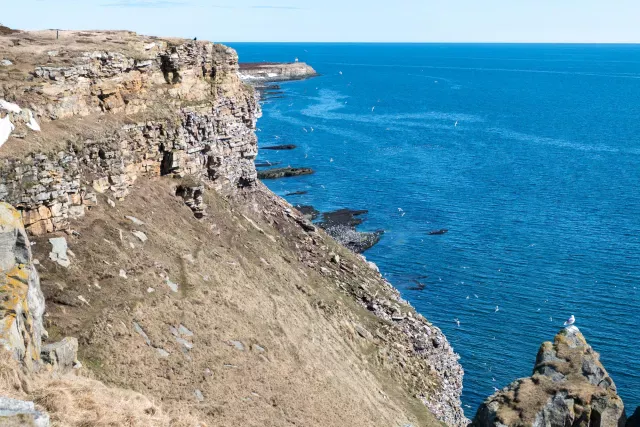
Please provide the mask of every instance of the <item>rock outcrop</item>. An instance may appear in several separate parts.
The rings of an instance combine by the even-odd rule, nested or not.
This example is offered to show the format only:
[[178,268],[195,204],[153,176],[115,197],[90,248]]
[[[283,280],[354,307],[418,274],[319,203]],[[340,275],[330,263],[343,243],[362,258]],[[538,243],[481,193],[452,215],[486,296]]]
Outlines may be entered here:
[[473,426],[484,427],[488,426],[581,427],[624,427],[626,419],[623,402],[617,394],[615,384],[599,360],[599,356],[586,341],[584,337],[577,327],[569,326],[556,335],[553,343],[547,342],[543,343],[538,353],[532,377],[520,379],[488,398],[480,407],[473,421]]
[[0,397],[0,426],[7,427],[50,427],[50,422],[48,414],[42,412],[37,410],[33,402],[14,399],[4,397]]
[[284,81],[299,80],[317,76],[317,72],[310,66],[303,62],[283,63],[264,62],[260,63],[240,63],[240,75],[243,80],[253,83],[258,83]]
[[[145,37],[127,32],[61,32],[59,42],[52,31],[0,35],[0,56],[12,63],[0,69],[0,98],[6,102],[0,118],[11,122],[11,133],[0,151],[0,198],[18,209],[32,238],[48,304],[47,327],[58,336],[78,336],[36,350],[36,321],[19,323],[10,348],[26,347],[18,356],[32,364],[38,357],[64,371],[77,365],[73,356],[78,344],[80,361],[98,380],[132,389],[162,403],[168,413],[185,420],[189,414],[212,425],[279,425],[283,423],[315,426],[462,425],[467,423],[460,405],[463,372],[457,356],[442,333],[399,297],[399,293],[366,261],[342,247],[258,181],[253,161],[257,152],[256,121],[260,113],[254,89],[241,81],[235,51],[209,42]],[[63,405],[45,406],[53,421],[65,420]],[[145,402],[135,413],[155,418],[158,413]],[[105,395],[97,384],[77,393]],[[54,383],[42,401],[53,403]],[[3,312],[8,320],[20,308],[16,306]],[[27,125],[34,119],[40,131]]]
[[[42,125],[42,132],[35,132],[12,117],[18,114],[9,112],[16,128],[0,154],[0,198],[24,211],[25,226],[33,235],[65,229],[70,219],[82,217],[86,208],[95,205],[96,193],[110,193],[115,198],[124,198],[139,175],[168,175],[206,177],[210,185],[220,189],[252,186],[257,177],[253,161],[257,153],[257,140],[254,130],[259,111],[254,90],[240,82],[236,52],[226,47],[206,42],[128,37],[119,45],[106,33],[76,33],[65,36],[82,38],[82,44],[66,44],[54,54],[38,51],[50,36],[44,32],[26,34],[38,44],[25,40],[5,50],[0,47],[0,55],[22,59],[21,67],[33,67],[26,74],[11,74],[11,79],[0,79],[0,98],[18,107],[31,106],[30,112]],[[79,119],[100,114],[96,119],[84,120]],[[21,33],[12,36],[20,40]]]
[[40,280],[32,259],[30,243],[22,223],[20,213],[10,205],[6,203],[0,203],[0,344],[9,351],[30,370],[36,369],[40,359],[41,339],[44,331],[43,327],[44,299],[40,286]]

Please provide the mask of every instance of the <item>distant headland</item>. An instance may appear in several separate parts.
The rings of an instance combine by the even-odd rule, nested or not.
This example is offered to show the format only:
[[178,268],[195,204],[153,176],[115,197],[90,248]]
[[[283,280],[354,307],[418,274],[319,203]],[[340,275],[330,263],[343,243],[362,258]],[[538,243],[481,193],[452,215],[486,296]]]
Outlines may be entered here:
[[240,77],[244,80],[250,82],[272,82],[296,80],[300,80],[318,76],[318,74],[312,67],[305,63],[296,61],[291,63],[260,62],[256,63],[239,63],[239,69]]

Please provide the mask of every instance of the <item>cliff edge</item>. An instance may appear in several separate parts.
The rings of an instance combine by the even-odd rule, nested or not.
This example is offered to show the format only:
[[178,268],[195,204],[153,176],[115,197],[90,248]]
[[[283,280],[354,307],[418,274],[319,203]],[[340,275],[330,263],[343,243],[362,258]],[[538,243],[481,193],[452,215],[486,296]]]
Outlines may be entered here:
[[[0,199],[19,214],[31,239],[29,260],[18,264],[36,267],[46,302],[39,358],[35,322],[22,328],[18,342],[6,345],[18,357],[1,365],[0,394],[33,402],[58,425],[137,425],[418,426],[467,424],[460,406],[463,373],[457,357],[442,332],[415,311],[367,260],[339,245],[258,181],[253,161],[257,153],[256,122],[260,114],[254,89],[240,80],[237,54],[227,47],[202,41],[146,37],[129,32],[60,31],[46,31],[4,33],[0,37],[0,114],[6,135],[0,150]],[[15,303],[34,314],[41,308],[21,292]],[[28,370],[20,347],[36,349]],[[50,360],[58,357],[67,359],[62,374]],[[16,310],[10,308],[3,313],[10,319]],[[12,335],[4,331],[5,344]]]

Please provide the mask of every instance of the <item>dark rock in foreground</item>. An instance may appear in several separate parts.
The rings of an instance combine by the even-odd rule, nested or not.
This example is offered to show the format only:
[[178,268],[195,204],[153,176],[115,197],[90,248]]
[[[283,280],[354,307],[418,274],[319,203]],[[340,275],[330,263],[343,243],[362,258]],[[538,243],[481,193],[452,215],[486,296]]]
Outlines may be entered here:
[[262,180],[269,179],[275,179],[287,177],[291,177],[303,175],[309,175],[314,173],[314,170],[309,168],[297,168],[287,167],[285,168],[278,168],[258,171],[258,178]]
[[273,146],[263,147],[260,149],[267,150],[292,150],[296,148],[297,148],[297,146],[293,144],[287,144],[285,145],[279,145]]
[[569,326],[556,335],[553,343],[547,342],[543,343],[538,353],[532,377],[519,379],[490,397],[481,405],[473,421],[473,426],[483,427],[490,426],[579,427],[621,427],[625,425],[626,418],[623,403],[616,390],[616,386],[601,363],[598,355],[587,342],[577,327]]
[[361,217],[369,211],[363,210],[356,210],[342,209],[332,212],[322,213],[322,220],[318,225],[322,228],[332,237],[342,245],[357,253],[361,253],[369,249],[379,242],[384,232],[381,229],[373,232],[361,232],[355,229],[359,225],[365,220]]
[[640,407],[638,407],[633,414],[627,421],[626,427],[640,427]]

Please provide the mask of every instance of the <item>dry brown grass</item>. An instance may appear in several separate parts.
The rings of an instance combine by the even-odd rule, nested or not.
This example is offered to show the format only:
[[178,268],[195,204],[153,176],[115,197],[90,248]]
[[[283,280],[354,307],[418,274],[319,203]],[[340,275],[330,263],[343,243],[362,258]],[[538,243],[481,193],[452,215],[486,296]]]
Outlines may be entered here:
[[34,401],[39,409],[45,411],[50,415],[53,426],[62,427],[144,427],[148,426],[167,427],[198,427],[206,425],[187,413],[175,413],[171,415],[163,412],[160,407],[143,395],[129,390],[109,387],[98,381],[71,373],[62,375],[44,370],[38,373],[26,374],[8,352],[0,350],[0,395],[18,399]]
[[[80,339],[80,359],[92,376],[107,384],[136,391],[162,401],[165,411],[183,410],[212,426],[345,426],[360,427],[412,425],[429,426],[440,425],[431,414],[403,385],[406,379],[396,361],[386,358],[388,344],[364,340],[354,330],[354,324],[364,325],[374,334],[389,327],[340,291],[335,282],[298,261],[292,229],[280,229],[243,210],[241,206],[210,191],[205,195],[209,216],[200,222],[174,193],[175,180],[158,178],[137,180],[135,191],[113,209],[103,202],[73,227],[81,237],[66,237],[76,257],[67,271],[47,261],[47,238],[36,238],[35,254],[41,261],[40,272],[49,310],[48,327],[51,335],[74,335]],[[319,244],[330,246],[317,256],[329,262],[327,251],[335,250],[350,265],[358,262],[362,281],[371,270],[330,239]],[[194,332],[194,348],[185,354],[169,330],[181,323]],[[132,329],[133,320],[141,325],[154,345],[171,353],[163,359]],[[180,285],[179,293],[172,293],[163,280],[164,274]],[[150,238],[143,245],[130,233],[139,228]],[[138,227],[125,219],[130,214],[146,223]],[[246,351],[239,351],[228,341],[240,340]],[[199,388],[206,399],[198,403],[193,394]],[[127,271],[127,280],[118,277],[119,268]],[[90,306],[78,302],[78,294],[89,300]],[[263,352],[254,350],[254,344],[263,347]],[[269,208],[262,201],[259,209]]]

